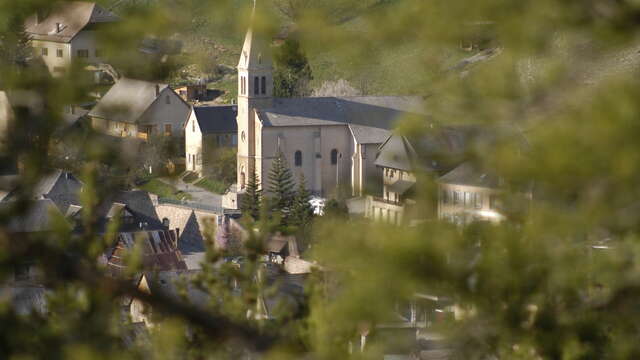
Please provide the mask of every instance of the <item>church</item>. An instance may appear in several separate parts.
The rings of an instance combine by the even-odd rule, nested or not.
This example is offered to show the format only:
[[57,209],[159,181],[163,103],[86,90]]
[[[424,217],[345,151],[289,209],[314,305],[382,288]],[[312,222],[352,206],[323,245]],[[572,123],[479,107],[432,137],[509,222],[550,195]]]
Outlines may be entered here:
[[279,152],[283,155],[297,182],[303,173],[307,187],[314,195],[325,197],[335,197],[338,190],[345,196],[361,196],[365,193],[382,192],[381,169],[376,167],[375,162],[379,147],[390,135],[395,123],[407,114],[425,116],[421,97],[394,96],[316,97],[288,98],[274,98],[273,66],[270,41],[250,28],[246,34],[238,66],[238,86],[237,115],[238,137],[236,194],[243,193],[250,174],[255,171],[263,189],[268,189],[267,178],[273,162]]

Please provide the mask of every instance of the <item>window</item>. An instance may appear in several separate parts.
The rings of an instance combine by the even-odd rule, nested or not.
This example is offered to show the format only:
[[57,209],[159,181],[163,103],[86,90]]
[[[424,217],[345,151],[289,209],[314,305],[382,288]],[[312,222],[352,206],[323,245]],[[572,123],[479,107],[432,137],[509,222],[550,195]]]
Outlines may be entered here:
[[447,204],[449,201],[449,194],[447,190],[443,190],[441,193],[442,198],[442,202],[443,204]]
[[482,208],[483,204],[482,194],[476,193],[475,196],[474,200],[474,204],[475,208],[480,209]]
[[497,196],[495,195],[490,195],[489,198],[489,207],[492,209],[496,209],[498,204]]
[[170,98],[170,96],[168,95],[166,96],[165,97],[165,102],[166,104],[170,104],[171,103]]
[[331,161],[331,165],[336,165],[337,163],[338,157],[338,153],[337,149],[333,149],[332,151],[331,149],[331,153],[330,157]]
[[165,136],[171,136],[172,134],[172,125],[170,124],[165,124]]
[[63,56],[63,49],[57,49],[56,52],[56,56],[60,58],[64,57]]
[[195,132],[195,122],[197,121],[193,120],[192,123],[192,132]]
[[262,94],[266,94],[266,77],[264,76],[262,76],[261,81],[261,92]]
[[41,50],[42,57],[43,56],[48,56],[48,48],[44,47]]
[[241,79],[241,94],[246,94],[246,78],[243,76]]
[[242,142],[245,142],[246,138],[245,132],[243,130],[241,133],[241,138]]
[[254,93],[255,95],[259,95],[260,85],[259,81],[259,77],[255,76],[257,77],[254,77]]
[[472,193],[468,192],[464,192],[464,205],[466,206],[470,206],[471,204],[471,197]]
[[461,197],[461,193],[459,191],[455,191],[453,195],[453,201],[454,205],[458,205],[460,203]]
[[89,56],[89,51],[86,49],[81,49],[77,50],[77,57],[80,58],[88,58]]
[[296,167],[298,167],[302,166],[302,152],[299,150],[295,152],[294,157],[294,162]]

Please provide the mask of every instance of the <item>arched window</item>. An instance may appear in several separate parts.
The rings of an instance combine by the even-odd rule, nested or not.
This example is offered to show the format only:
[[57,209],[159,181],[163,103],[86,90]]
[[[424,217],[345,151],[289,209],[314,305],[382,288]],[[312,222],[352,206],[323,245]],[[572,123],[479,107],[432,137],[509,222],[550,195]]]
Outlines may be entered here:
[[266,94],[266,77],[264,76],[262,76],[261,81],[261,94]]
[[254,77],[254,93],[255,95],[259,95],[260,85],[259,81],[259,77],[255,76],[257,77]]
[[336,165],[338,160],[338,153],[337,149],[333,149],[332,151],[331,149],[331,154],[330,159],[331,157],[331,163],[332,165]]
[[295,166],[298,167],[302,166],[302,152],[299,150],[295,152],[294,159]]

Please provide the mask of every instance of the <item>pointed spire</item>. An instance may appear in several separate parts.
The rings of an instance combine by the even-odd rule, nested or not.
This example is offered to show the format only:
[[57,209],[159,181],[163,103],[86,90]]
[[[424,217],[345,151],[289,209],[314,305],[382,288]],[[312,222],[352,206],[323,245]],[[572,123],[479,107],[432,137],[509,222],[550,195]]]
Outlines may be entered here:
[[270,45],[264,34],[254,33],[254,27],[256,12],[256,0],[253,0],[253,7],[251,17],[250,26],[245,37],[244,43],[238,66],[241,69],[270,69],[272,65]]

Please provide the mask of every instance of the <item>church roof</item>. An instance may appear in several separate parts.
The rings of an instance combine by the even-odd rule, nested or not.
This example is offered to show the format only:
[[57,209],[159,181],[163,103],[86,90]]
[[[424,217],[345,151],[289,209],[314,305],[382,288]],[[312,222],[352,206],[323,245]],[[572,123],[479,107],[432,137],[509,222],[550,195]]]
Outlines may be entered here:
[[280,98],[274,99],[272,108],[258,110],[259,117],[264,126],[320,126],[343,125],[349,126],[358,143],[381,143],[390,135],[389,131],[397,120],[408,114],[425,114],[421,98],[405,96],[354,96],[352,97],[319,97],[297,98]]
[[77,34],[88,26],[94,24],[118,21],[119,19],[116,15],[92,2],[74,1],[56,3],[46,18],[37,20],[37,15],[31,16],[26,23],[26,31],[31,35],[33,39],[61,42],[70,42]]
[[194,107],[194,113],[202,134],[219,133],[224,133],[237,132],[237,105],[220,105],[218,106],[208,106]]

